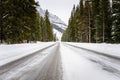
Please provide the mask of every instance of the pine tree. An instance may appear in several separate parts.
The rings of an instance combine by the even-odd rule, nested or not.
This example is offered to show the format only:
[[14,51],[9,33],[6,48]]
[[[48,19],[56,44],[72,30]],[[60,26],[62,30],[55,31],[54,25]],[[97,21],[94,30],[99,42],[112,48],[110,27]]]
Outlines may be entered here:
[[35,26],[34,24],[35,28],[33,30],[34,34],[35,32],[34,36],[35,38],[34,39],[35,43],[36,41],[40,41],[41,39],[41,33],[40,35],[41,31],[41,25],[40,27],[41,23],[40,17],[41,18],[38,12],[37,15],[35,22]]
[[108,42],[109,39],[110,41],[111,35],[111,27],[109,25],[109,19],[110,15],[109,17],[110,13],[110,4],[109,0],[100,0],[100,13],[102,21],[102,34],[103,38],[102,36],[102,42]]
[[6,24],[5,31],[4,30],[6,40],[5,41],[9,43],[19,43],[24,41],[22,40],[29,40],[27,41],[34,40],[35,40],[35,31],[32,31],[36,28],[35,24],[36,25],[37,14],[36,7],[37,5],[34,0],[28,0],[30,1],[26,0],[28,1],[24,0],[7,0],[6,2],[6,6],[5,11],[7,14],[6,19],[4,24]]
[[3,43],[3,26],[2,22],[3,12],[3,8],[2,10],[3,6],[3,1],[0,1],[0,43]]
[[92,9],[93,21],[93,25],[96,30],[95,33],[95,35],[93,35],[97,43],[98,42],[102,42],[102,28],[101,24],[103,23],[101,23],[102,19],[101,21],[100,9],[101,11],[100,6],[100,0],[91,0],[92,2]]
[[111,18],[110,9],[110,4],[109,0],[91,0],[92,2],[92,9],[93,21],[93,25],[95,28],[96,29],[94,37],[95,37],[97,43],[98,42],[110,42],[111,38],[111,27],[110,16]]
[[79,18],[79,23],[78,24],[79,28],[78,32],[79,30],[78,34],[79,40],[80,42],[84,42],[84,37],[85,31],[84,33],[85,29],[85,16],[84,12],[85,6],[84,8],[83,0],[80,0],[80,4],[79,2],[80,7],[79,10],[80,8],[79,15],[80,13]]
[[91,2],[89,1],[85,1],[85,8],[84,12],[85,16],[84,19],[85,17],[85,24],[84,22],[85,26],[85,32],[84,30],[85,34],[85,42],[93,42],[94,38],[94,32],[93,34],[94,30],[93,32],[94,29],[91,28],[93,28],[92,23],[92,13],[91,9],[92,11],[91,6]]
[[85,0],[80,0],[80,2],[75,9],[75,10],[72,11],[72,14],[74,11],[74,15],[71,15],[69,22],[68,28],[67,29],[64,33],[62,39],[62,40],[66,41],[81,42],[110,42],[111,40],[111,21],[110,23],[111,19],[110,8],[110,4],[109,0],[89,0],[83,1]]
[[0,43],[4,43],[2,42],[5,41],[5,30],[6,26],[7,26],[5,22],[8,15],[7,13],[7,9],[8,5],[7,4],[7,0],[0,0]]
[[35,42],[39,40],[42,41],[52,41],[53,39],[53,33],[51,24],[48,17],[49,17],[49,14],[47,10],[46,11],[45,18],[44,18],[40,16],[39,15],[36,9],[36,5],[37,6],[39,5],[34,1],[36,0],[3,0],[0,5],[1,5],[0,10],[1,10],[0,15],[0,38],[2,43],[3,41],[3,40],[8,43],[20,43],[25,41],[29,42],[33,41]]
[[86,30],[85,25],[85,21],[84,17],[85,17],[84,13],[84,9],[83,0],[81,0],[79,6],[78,4],[76,8],[75,6],[75,4],[71,13],[71,18],[70,16],[68,27],[65,33],[64,33],[62,38],[64,39],[62,40],[73,42],[85,42],[86,41],[85,37],[86,39],[85,30],[86,32],[85,28]]
[[46,34],[45,32],[46,40],[44,41],[53,41],[53,35],[52,26],[49,20],[49,14],[48,10],[46,10],[45,15],[45,26]]
[[80,26],[79,24],[80,20],[80,5],[78,5],[77,4],[75,13],[74,17],[75,19],[74,18],[75,22],[74,20],[75,28],[75,42],[79,42],[80,40],[80,36],[79,38],[80,34],[80,30],[79,32]]
[[70,24],[69,22],[70,33],[70,37],[71,39],[69,40],[74,42],[75,40],[75,29],[76,27],[74,21],[75,21],[74,17],[75,13],[75,4],[71,13]]
[[40,34],[41,38],[40,36],[40,41],[44,41],[44,35],[46,31],[45,32],[44,26],[45,28],[44,23],[44,19],[41,15],[40,20]]
[[36,39],[35,40],[36,36],[35,34],[37,30],[39,30],[37,27],[39,26],[36,26],[37,12],[36,8],[37,4],[34,0],[24,1],[26,0],[21,0],[21,6],[23,11],[23,15],[22,19],[24,22],[23,26],[24,24],[23,29],[23,36],[24,34],[23,39],[24,39],[28,41],[35,41]]
[[112,5],[113,16],[112,29],[112,38],[115,43],[120,43],[120,0],[113,0]]

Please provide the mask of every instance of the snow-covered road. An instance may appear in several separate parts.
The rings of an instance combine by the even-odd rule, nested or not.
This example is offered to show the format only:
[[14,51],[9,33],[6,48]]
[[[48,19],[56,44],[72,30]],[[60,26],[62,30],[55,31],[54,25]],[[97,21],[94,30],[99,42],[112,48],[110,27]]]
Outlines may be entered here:
[[[11,53],[11,57],[7,52],[11,51],[9,47],[8,51],[4,51],[2,50],[3,48],[4,47],[0,46],[0,51],[1,49],[0,55],[0,80],[120,80],[120,61],[119,57],[114,56],[114,54],[112,55],[103,51],[106,53],[102,54],[101,52],[97,51],[95,53],[95,49],[94,51],[86,49],[84,49],[85,47],[82,48],[78,45],[71,43],[54,42],[56,43],[51,42],[53,43],[46,43],[48,44],[42,43],[36,44],[32,44],[30,45],[34,47],[33,50],[31,46],[29,49],[29,52],[26,48],[26,53],[25,50],[25,49],[18,50],[21,52],[21,56],[19,53],[15,54],[15,51],[19,52],[17,50],[13,50],[14,53]],[[22,52],[25,52],[25,55],[24,53],[24,56]],[[5,55],[2,53],[1,52],[3,52],[5,53]]]
[[28,56],[23,56],[22,58],[16,59],[15,60],[4,65],[0,66],[0,80],[58,80],[62,78],[61,75],[60,68],[61,70],[60,61],[60,57],[58,52],[59,50],[59,44],[57,43],[55,44],[49,45],[31,54],[26,55]]
[[64,72],[63,76],[64,80],[120,80],[120,60],[113,58],[102,55],[99,55],[99,54],[84,50],[83,50],[80,48],[63,43],[65,44],[61,45],[61,50],[63,66]]

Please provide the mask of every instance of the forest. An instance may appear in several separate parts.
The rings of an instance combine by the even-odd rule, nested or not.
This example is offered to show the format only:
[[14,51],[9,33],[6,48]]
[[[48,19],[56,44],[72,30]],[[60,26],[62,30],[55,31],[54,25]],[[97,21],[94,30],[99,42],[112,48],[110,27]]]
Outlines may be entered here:
[[[78,42],[97,43],[120,43],[120,1],[118,0],[113,0],[112,2],[109,0],[80,0],[79,4],[73,6],[73,11],[72,9],[71,15],[68,22],[68,26],[66,30],[64,32],[62,37],[62,41],[71,42]],[[8,44],[14,43],[18,43],[42,41],[45,42],[52,41],[54,40],[54,36],[52,26],[49,19],[49,13],[47,9],[43,18],[38,12],[36,8],[39,6],[38,2],[35,2],[35,0],[1,0],[0,5],[0,43],[10,43]]]
[[48,17],[49,15],[48,9],[47,11],[46,9],[45,17],[40,16],[40,15],[37,10],[36,7],[39,6],[37,2],[34,1],[36,0],[1,0],[0,5],[0,43],[10,43],[8,44],[15,43],[19,43],[28,42],[26,43],[33,41],[31,42],[42,41],[46,42],[51,41],[53,41],[53,35],[52,26],[50,22]]
[[75,42],[81,42],[98,43],[104,43],[102,42],[109,43],[120,43],[120,0],[113,0],[112,2],[109,0],[80,0],[79,4],[76,6],[74,5],[71,13],[71,17],[69,18],[69,22],[68,27],[64,33],[62,37],[62,41]]

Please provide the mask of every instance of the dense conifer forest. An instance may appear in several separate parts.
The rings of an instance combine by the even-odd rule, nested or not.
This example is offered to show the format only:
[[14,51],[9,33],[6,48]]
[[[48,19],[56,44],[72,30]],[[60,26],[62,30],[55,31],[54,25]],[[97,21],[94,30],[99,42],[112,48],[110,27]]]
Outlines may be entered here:
[[[73,9],[71,13],[71,18],[70,16],[68,23],[69,21],[68,27],[65,32],[64,32],[62,37],[62,41],[73,42],[80,42],[99,43],[105,42],[108,43],[120,43],[120,1],[118,0],[113,0],[111,3],[110,0],[80,0],[79,4],[73,6]],[[48,10],[46,10],[45,17],[42,17],[38,12],[36,8],[39,6],[37,2],[34,1],[36,0],[1,0],[0,5],[0,43],[20,43],[27,42],[46,41],[44,42],[53,41],[54,39],[52,26],[49,19],[49,14]]]
[[71,13],[71,18],[70,16],[68,27],[66,31],[64,33],[62,37],[62,41],[75,42],[85,42],[100,43],[104,42],[109,43],[120,43],[120,0],[113,0],[111,4],[110,0],[80,0],[80,2],[76,7],[75,4]]
[[48,17],[49,15],[48,9],[47,11],[46,9],[45,17],[41,17],[36,9],[37,6],[39,6],[37,2],[34,1],[36,0],[1,0],[0,5],[0,42],[3,43],[18,43],[29,42],[33,41],[31,42],[42,41],[52,41],[53,39],[53,35],[52,26],[50,22]]

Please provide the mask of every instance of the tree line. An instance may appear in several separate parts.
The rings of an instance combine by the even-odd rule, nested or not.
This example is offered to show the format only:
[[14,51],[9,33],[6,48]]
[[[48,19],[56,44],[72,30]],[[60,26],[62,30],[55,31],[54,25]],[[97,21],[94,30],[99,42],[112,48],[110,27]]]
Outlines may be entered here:
[[1,0],[0,5],[0,42],[3,43],[19,43],[28,42],[35,41],[33,42],[40,41],[52,41],[53,39],[53,35],[52,26],[49,20],[49,14],[48,10],[46,10],[45,17],[41,17],[38,12],[37,13],[36,7],[39,6],[37,2],[34,1],[36,0]]
[[68,27],[65,32],[64,32],[62,37],[62,41],[75,42],[83,42],[100,43],[104,42],[109,43],[120,43],[120,0],[113,0],[111,3],[110,0],[80,0],[80,2],[76,7],[75,4],[71,13],[71,18],[70,16]]

